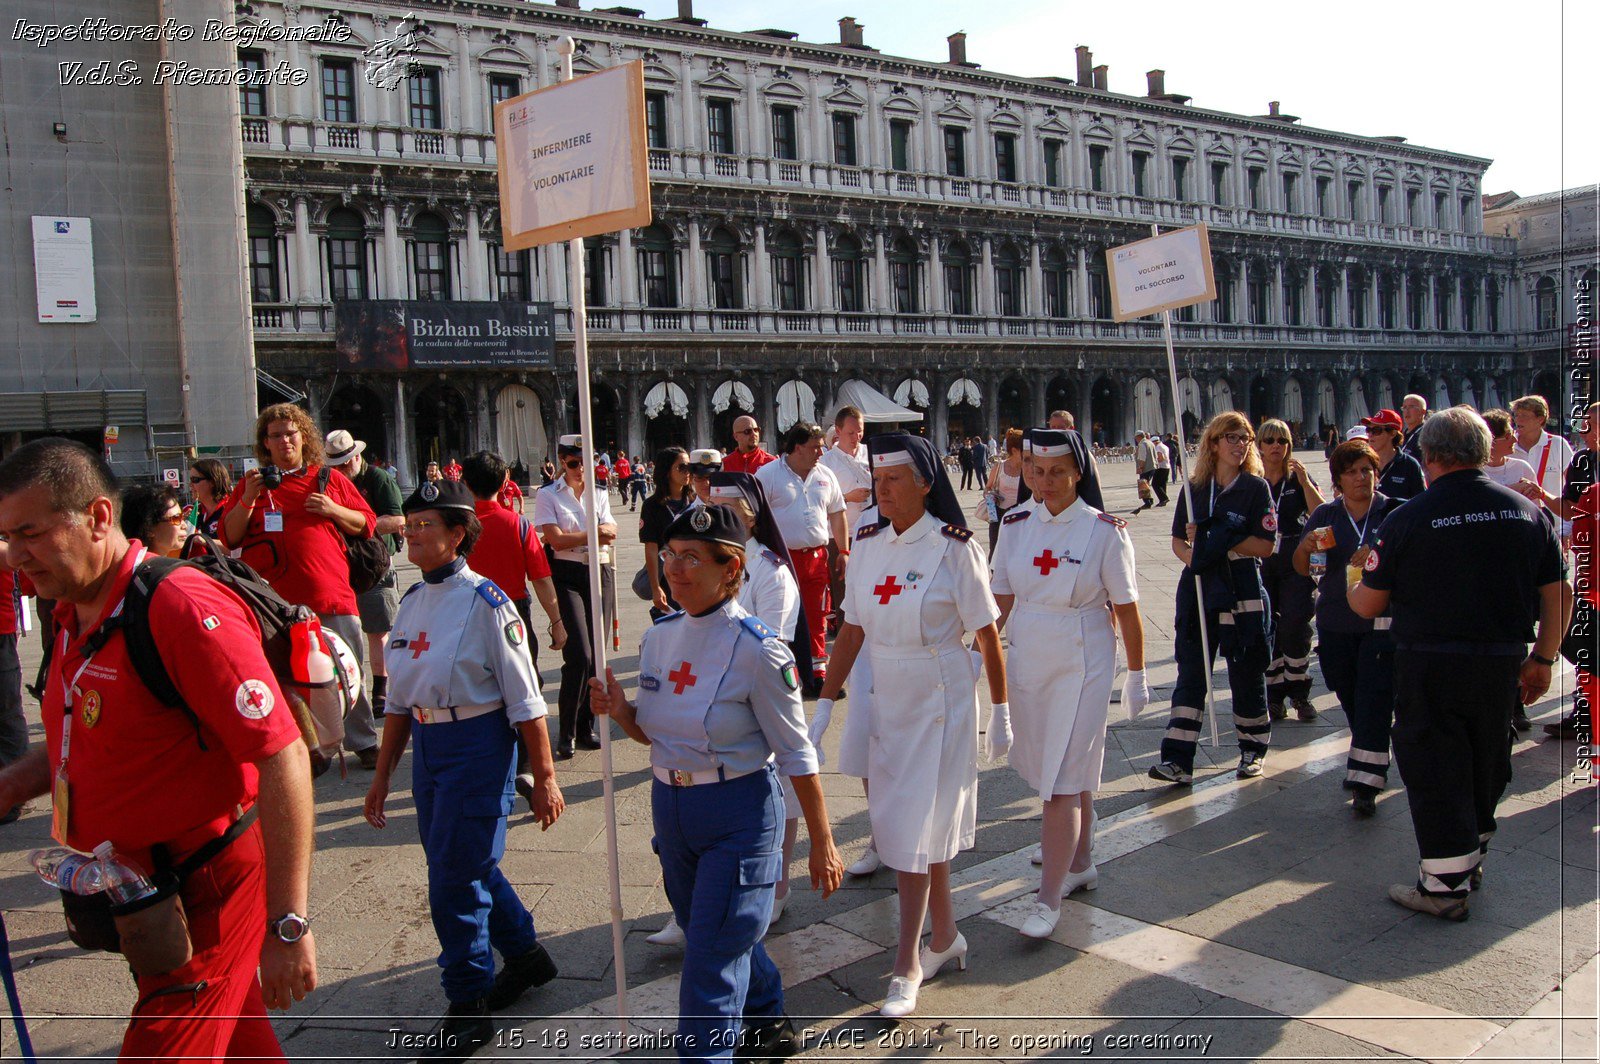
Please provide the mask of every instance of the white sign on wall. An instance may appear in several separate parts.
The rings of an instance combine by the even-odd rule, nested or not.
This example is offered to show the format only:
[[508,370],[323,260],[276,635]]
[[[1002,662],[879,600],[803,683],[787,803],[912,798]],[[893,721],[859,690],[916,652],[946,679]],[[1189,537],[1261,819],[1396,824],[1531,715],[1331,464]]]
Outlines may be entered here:
[[80,323],[95,322],[97,315],[95,296],[91,219],[78,217],[32,216],[38,321],[42,323]]
[[1202,224],[1107,250],[1107,256],[1114,320],[1123,321],[1216,299],[1216,291],[1207,230]]
[[644,110],[643,63],[634,61],[531,92],[496,105],[495,114],[503,245],[509,251],[645,226],[651,221]]

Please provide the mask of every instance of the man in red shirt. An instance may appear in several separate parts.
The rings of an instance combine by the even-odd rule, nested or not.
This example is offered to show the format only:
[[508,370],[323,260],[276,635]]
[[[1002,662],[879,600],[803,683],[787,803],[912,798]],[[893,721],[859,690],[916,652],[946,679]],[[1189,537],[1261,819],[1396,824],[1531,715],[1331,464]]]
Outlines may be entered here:
[[[524,505],[524,494],[509,471],[503,485],[497,493],[496,498],[500,506],[507,510],[519,515],[523,513]],[[471,462],[469,457],[468,468]]]
[[[28,729],[22,702],[22,672],[18,651],[20,600],[17,575],[9,563],[8,545],[0,542],[0,767],[15,763],[27,753],[29,744]],[[12,823],[20,814],[20,807],[0,815],[0,824]]]
[[462,478],[462,466],[458,463],[454,457],[451,457],[447,465],[444,467],[443,474],[446,479],[458,481]]
[[[255,451],[261,466],[272,468],[282,483],[269,487],[262,468],[249,470],[224,502],[220,528],[225,545],[242,550],[242,556],[287,602],[308,607],[349,646],[359,666],[364,664],[366,640],[361,627],[355,594],[350,583],[344,535],[371,537],[376,531],[376,516],[353,483],[338,469],[329,469],[325,490],[320,489],[324,447],[321,433],[302,408],[284,402],[264,409],[257,419]],[[376,766],[377,736],[366,689],[345,719],[345,747],[356,754],[363,769]]]
[[632,467],[626,454],[619,455],[614,464],[614,470],[616,483],[619,493],[625,496],[628,490],[628,483],[632,473]]
[[748,415],[741,415],[732,423],[736,442],[736,449],[725,456],[723,462],[723,471],[754,474],[763,466],[775,460],[776,456],[760,448],[760,430],[756,419]]
[[137,1017],[124,1036],[121,1059],[165,1060],[284,1057],[264,1010],[287,1008],[317,986],[315,951],[307,920],[313,805],[307,750],[262,651],[255,617],[231,591],[197,571],[179,568],[159,585],[148,607],[151,631],[172,680],[194,717],[159,702],[140,682],[121,633],[114,630],[97,652],[86,644],[116,616],[144,547],[119,533],[117,483],[103,459],[80,444],[54,437],[28,443],[0,464],[0,536],[8,542],[10,562],[58,604],[56,649],[42,707],[46,742],[0,772],[0,811],[49,793],[59,842],[84,851],[109,840],[123,859],[148,875],[155,870],[154,847],[163,847],[175,864],[233,829],[240,833],[180,887],[194,956],[171,973],[137,976]]

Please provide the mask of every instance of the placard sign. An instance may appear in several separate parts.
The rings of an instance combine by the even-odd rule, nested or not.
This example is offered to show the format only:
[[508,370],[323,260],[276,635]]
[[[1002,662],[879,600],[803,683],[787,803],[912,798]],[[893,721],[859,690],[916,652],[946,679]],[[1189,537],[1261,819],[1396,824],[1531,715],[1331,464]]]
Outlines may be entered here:
[[89,323],[97,320],[91,220],[83,217],[32,216],[32,224],[38,322],[44,323]]
[[1111,249],[1106,252],[1114,319],[1119,322],[1216,299],[1216,290],[1207,230],[1204,223]]
[[504,248],[511,251],[651,224],[642,60],[582,76],[504,101],[494,108]]

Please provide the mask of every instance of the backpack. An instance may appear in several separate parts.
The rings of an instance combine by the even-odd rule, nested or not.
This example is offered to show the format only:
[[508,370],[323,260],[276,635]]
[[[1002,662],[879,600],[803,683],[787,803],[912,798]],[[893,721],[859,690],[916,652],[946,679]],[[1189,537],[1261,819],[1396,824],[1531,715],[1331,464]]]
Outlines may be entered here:
[[[389,546],[378,536],[353,536],[342,533],[345,544],[350,584],[355,594],[361,595],[379,584],[389,572],[391,565]],[[332,474],[332,467],[322,466],[319,471],[317,485],[318,491],[325,494]]]
[[[129,658],[141,682],[158,701],[185,714],[194,728],[199,748],[207,749],[198,717],[179,692],[161,658],[149,621],[149,606],[159,583],[179,568],[194,568],[233,591],[255,618],[262,632],[262,650],[315,762],[342,738],[342,715],[359,697],[359,672],[352,686],[345,660],[324,642],[331,633],[321,632],[319,619],[307,607],[289,604],[246,563],[226,555],[216,541],[200,529],[210,553],[187,559],[148,557],[135,568],[120,611],[85,643],[92,654],[102,648],[116,630],[123,632]],[[308,682],[303,662],[296,661],[297,642],[303,647],[308,637],[321,637],[336,665],[336,679],[320,684]],[[337,719],[320,705],[331,695],[336,697]]]

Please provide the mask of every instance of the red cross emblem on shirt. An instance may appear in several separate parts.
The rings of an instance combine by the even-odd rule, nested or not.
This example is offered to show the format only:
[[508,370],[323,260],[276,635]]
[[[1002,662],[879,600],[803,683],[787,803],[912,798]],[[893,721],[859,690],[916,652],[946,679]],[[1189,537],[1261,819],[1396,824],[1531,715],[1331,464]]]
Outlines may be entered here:
[[253,709],[260,710],[265,703],[265,693],[252,687],[245,696],[246,701]]
[[1043,576],[1048,576],[1053,569],[1061,564],[1060,559],[1054,557],[1051,550],[1047,548],[1037,557],[1033,560],[1033,564],[1037,566]]
[[887,605],[891,598],[904,591],[905,587],[897,584],[895,575],[890,575],[879,585],[873,589],[872,594],[877,595],[882,605]]
[[430,649],[431,644],[428,641],[425,632],[419,632],[418,636],[410,641],[409,646],[413,654],[413,660],[420,658],[420,655]]
[[685,688],[696,684],[697,678],[692,673],[690,665],[687,661],[683,661],[679,668],[669,673],[667,679],[675,685],[674,695],[681,695]]

